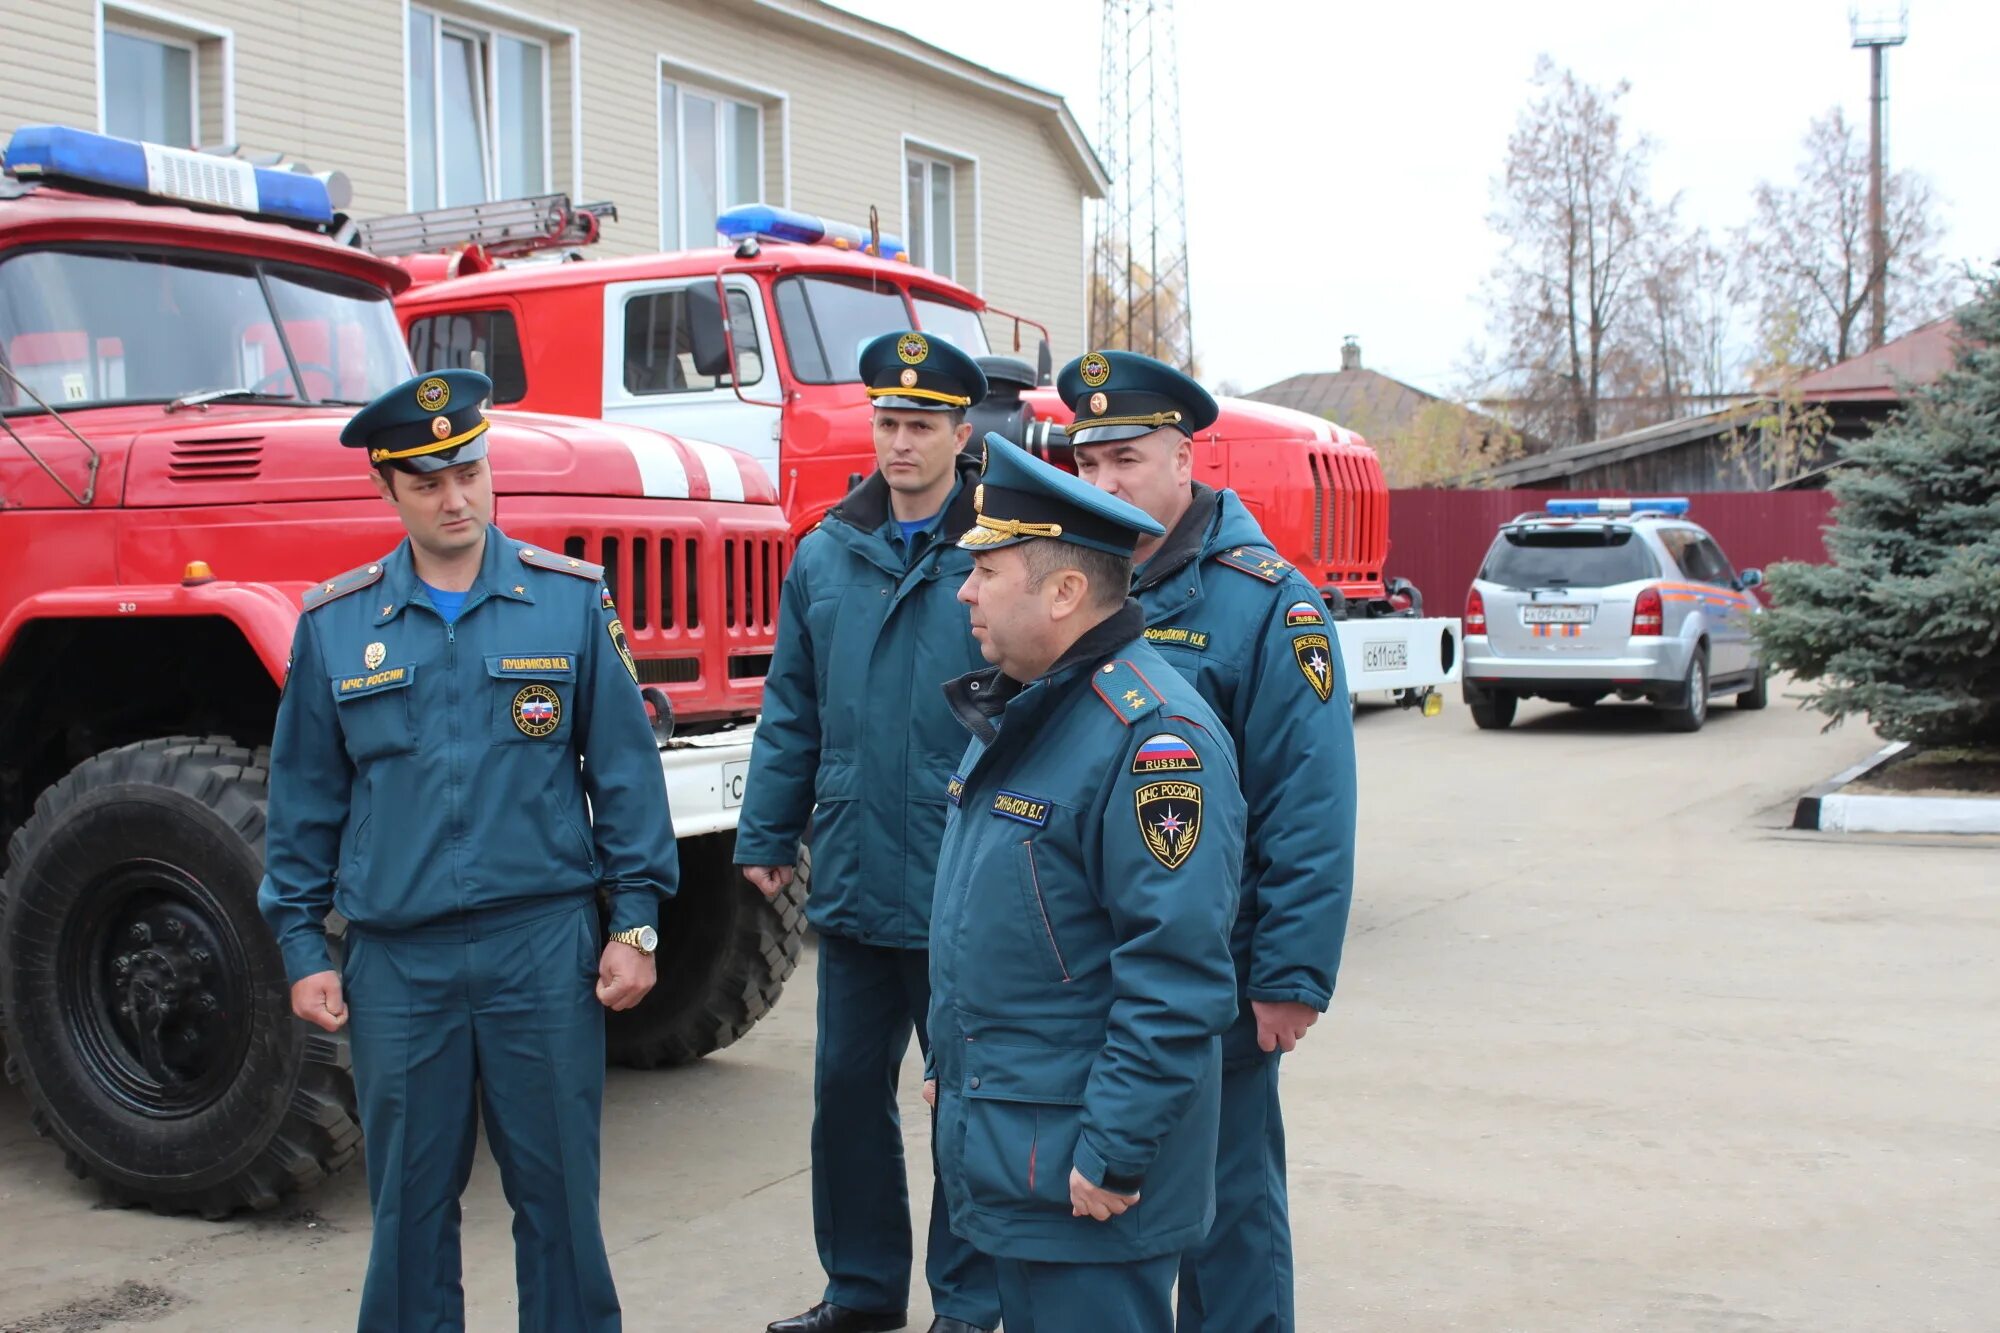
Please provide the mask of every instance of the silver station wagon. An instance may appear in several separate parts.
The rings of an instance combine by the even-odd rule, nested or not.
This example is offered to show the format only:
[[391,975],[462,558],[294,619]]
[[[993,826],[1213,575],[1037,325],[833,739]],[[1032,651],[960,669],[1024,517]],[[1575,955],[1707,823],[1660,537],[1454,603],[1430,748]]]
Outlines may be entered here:
[[1738,709],[1761,709],[1767,704],[1766,677],[1750,632],[1761,607],[1749,590],[1762,582],[1760,570],[1734,570],[1711,535],[1687,518],[1687,499],[1551,500],[1543,512],[1524,514],[1502,526],[1466,599],[1462,693],[1480,729],[1507,728],[1523,697],[1539,697],[1587,708],[1610,696],[1627,701],[1644,699],[1660,709],[1667,729],[1692,733],[1703,725],[1711,699],[1733,695]]

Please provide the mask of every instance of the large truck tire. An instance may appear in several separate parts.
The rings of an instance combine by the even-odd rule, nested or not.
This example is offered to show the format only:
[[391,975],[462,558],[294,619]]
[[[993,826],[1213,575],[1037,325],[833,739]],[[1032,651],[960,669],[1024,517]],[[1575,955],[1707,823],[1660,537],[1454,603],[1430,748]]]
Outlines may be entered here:
[[219,1219],[244,1208],[264,1209],[337,1173],[354,1159],[362,1142],[346,1037],[322,1033],[292,1017],[282,957],[255,904],[263,867],[268,753],[242,748],[226,737],[175,737],[99,753],[40,795],[32,815],[10,840],[0,895],[0,993],[10,1079],[24,1086],[35,1130],[59,1144],[74,1175],[96,1181],[112,1201]]
[[801,956],[805,925],[803,909],[809,863],[802,859],[800,873],[785,891],[768,901],[733,865],[734,832],[681,841],[680,892],[662,909],[655,989],[635,1008],[607,1015],[607,1052],[611,1063],[648,1069],[687,1063],[724,1048],[748,1032],[775,1004]]

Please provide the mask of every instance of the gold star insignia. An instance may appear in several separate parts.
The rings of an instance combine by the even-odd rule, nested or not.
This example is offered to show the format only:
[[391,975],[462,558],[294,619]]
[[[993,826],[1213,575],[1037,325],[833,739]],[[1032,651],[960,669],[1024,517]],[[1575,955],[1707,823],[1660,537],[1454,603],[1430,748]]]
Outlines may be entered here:
[[324,590],[329,593],[335,591],[336,585],[334,582],[329,582],[325,585]]
[[515,585],[513,590],[516,595],[525,595],[525,589],[524,585]]
[[1128,705],[1136,709],[1142,707],[1144,702],[1142,694],[1137,689],[1129,689],[1123,696]]
[[579,568],[581,564],[581,561],[573,558],[568,562],[570,568]]
[[386,605],[382,607],[381,614],[385,616],[390,614],[393,609],[393,605]]

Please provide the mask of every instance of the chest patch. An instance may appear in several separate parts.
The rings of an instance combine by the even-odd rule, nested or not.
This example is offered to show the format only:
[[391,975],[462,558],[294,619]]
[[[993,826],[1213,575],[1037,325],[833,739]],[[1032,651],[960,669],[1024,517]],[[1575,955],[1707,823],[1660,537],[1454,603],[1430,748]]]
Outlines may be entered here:
[[964,787],[964,778],[960,775],[954,774],[949,777],[946,789],[947,798],[952,805],[956,806],[960,804]]
[[525,735],[536,738],[544,738],[552,734],[561,722],[562,702],[555,691],[546,685],[532,684],[522,688],[514,698],[511,711],[515,725]]
[[1184,647],[1203,652],[1208,647],[1209,637],[1207,632],[1185,627],[1158,626],[1145,628],[1143,635],[1148,642]]
[[1324,617],[1320,609],[1310,602],[1302,600],[1294,603],[1286,609],[1285,620],[1287,627],[1315,626],[1324,624]]
[[1186,781],[1164,780],[1141,785],[1134,794],[1137,818],[1147,851],[1165,868],[1176,871],[1186,861],[1197,845],[1201,830],[1202,790],[1198,784]]
[[1328,636],[1321,632],[1294,635],[1293,644],[1295,658],[1303,675],[1321,702],[1326,702],[1331,695],[1333,682],[1332,648]]
[[1002,790],[996,794],[991,810],[994,814],[1037,827],[1046,826],[1049,809],[1048,803],[1021,794]]
[[1134,774],[1200,770],[1202,765],[1197,754],[1185,739],[1172,733],[1158,733],[1144,741],[1135,754],[1130,770]]
[[339,678],[335,682],[336,696],[349,697],[385,689],[408,686],[414,674],[414,667],[410,665],[398,665],[363,675]]

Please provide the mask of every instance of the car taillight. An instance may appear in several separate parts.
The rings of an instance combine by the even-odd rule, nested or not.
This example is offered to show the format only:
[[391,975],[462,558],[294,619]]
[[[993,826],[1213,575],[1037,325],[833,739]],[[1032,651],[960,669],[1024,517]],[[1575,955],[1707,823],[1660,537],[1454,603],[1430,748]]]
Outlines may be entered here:
[[1469,591],[1464,616],[1464,633],[1483,635],[1487,633],[1487,624],[1482,595],[1476,587]]
[[1646,636],[1660,636],[1663,631],[1663,602],[1658,588],[1648,587],[1641,590],[1635,599],[1631,634],[1635,637]]

